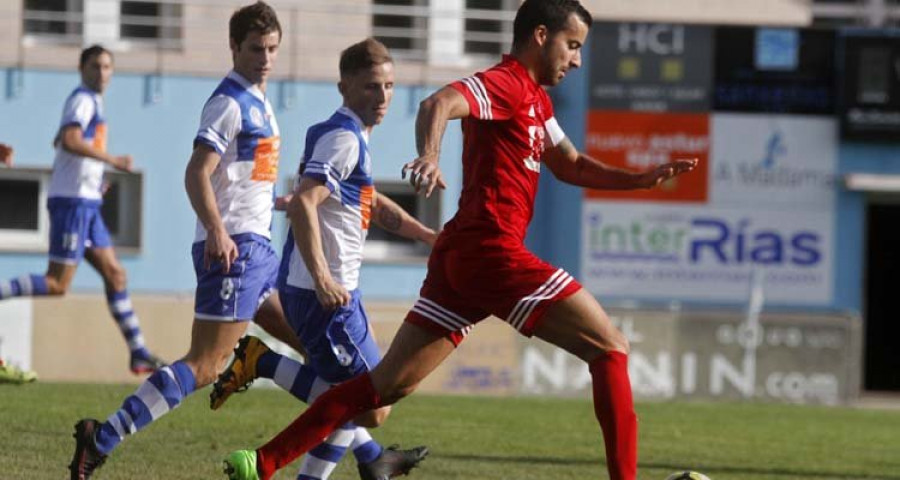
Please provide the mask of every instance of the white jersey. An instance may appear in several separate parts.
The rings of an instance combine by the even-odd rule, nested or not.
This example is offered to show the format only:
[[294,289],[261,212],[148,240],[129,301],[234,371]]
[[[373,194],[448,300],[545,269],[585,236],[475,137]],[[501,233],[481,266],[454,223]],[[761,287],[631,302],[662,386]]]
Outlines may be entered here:
[[[304,154],[300,169],[300,177],[309,177],[323,182],[332,193],[318,207],[318,218],[321,232],[323,251],[332,278],[349,291],[358,287],[363,248],[369,226],[374,190],[368,146],[368,136],[359,117],[348,108],[342,107],[328,120],[313,126],[307,132]],[[315,289],[314,283],[299,251],[296,246],[291,231],[284,249],[281,276],[288,286],[306,289]]]
[[[200,127],[194,142],[211,146],[222,158],[210,177],[219,213],[229,235],[252,233],[269,238],[274,197],[274,183],[277,177],[280,142],[279,131],[272,107],[263,93],[233,70],[223,80],[207,102],[202,113]],[[195,242],[205,241],[207,231],[198,219]]]
[[[101,161],[68,152],[63,148],[59,136],[55,142],[56,150],[48,197],[77,198],[101,202],[102,198],[101,191],[105,165]],[[99,150],[106,152],[107,136],[106,123],[103,114],[103,99],[100,94],[83,86],[79,86],[70,94],[65,103],[61,120],[57,135],[61,135],[63,129],[70,126],[77,126],[81,129],[83,140]]]

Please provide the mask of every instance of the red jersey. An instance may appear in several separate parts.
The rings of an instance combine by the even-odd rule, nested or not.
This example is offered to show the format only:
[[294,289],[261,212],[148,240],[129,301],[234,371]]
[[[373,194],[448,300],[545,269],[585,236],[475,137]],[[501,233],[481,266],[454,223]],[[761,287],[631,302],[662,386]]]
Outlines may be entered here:
[[546,139],[554,146],[565,137],[554,117],[551,100],[543,88],[531,78],[523,65],[516,58],[506,55],[502,62],[487,70],[449,85],[465,96],[470,108],[470,116],[462,120],[464,142],[463,151],[463,185],[457,213],[444,229],[445,242],[459,245],[451,236],[469,246],[512,246],[510,242],[521,245],[532,217],[537,190],[542,156]]

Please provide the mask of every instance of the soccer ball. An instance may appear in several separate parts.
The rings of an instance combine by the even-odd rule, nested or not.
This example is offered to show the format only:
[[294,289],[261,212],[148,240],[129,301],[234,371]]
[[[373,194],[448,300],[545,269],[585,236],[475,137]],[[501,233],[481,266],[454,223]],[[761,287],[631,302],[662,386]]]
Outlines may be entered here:
[[705,475],[697,472],[689,471],[679,472],[673,473],[666,478],[666,480],[711,480]]

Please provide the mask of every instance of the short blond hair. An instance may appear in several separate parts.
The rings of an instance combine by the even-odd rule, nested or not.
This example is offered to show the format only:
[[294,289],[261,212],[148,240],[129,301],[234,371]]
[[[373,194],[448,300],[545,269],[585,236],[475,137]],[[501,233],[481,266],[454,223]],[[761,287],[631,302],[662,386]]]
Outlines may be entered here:
[[339,63],[339,68],[341,79],[355,74],[362,70],[367,70],[374,66],[380,65],[394,62],[387,47],[382,42],[370,37],[362,41],[354,44],[342,51]]

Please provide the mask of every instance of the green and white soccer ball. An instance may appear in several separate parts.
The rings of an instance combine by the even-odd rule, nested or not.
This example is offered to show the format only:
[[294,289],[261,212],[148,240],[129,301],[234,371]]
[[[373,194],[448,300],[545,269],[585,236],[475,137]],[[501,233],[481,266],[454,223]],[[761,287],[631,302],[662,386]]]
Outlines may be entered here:
[[666,478],[666,480],[711,480],[705,475],[697,472],[689,471],[679,472],[673,473]]

